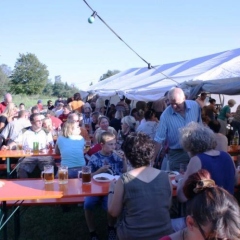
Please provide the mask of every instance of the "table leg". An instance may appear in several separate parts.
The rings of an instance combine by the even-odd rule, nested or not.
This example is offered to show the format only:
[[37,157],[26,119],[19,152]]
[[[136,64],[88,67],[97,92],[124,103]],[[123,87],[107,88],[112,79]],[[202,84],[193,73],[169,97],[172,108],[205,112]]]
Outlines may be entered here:
[[10,162],[10,158],[9,157],[6,159],[7,163],[7,178],[11,178],[10,177],[11,168],[10,170],[11,166],[10,164],[12,164]]
[[14,237],[14,239],[17,240],[19,238],[20,232],[20,208],[18,208],[14,215],[14,234],[15,232]]
[[8,239],[7,234],[7,223],[6,225],[7,217],[7,208],[6,201],[3,201],[2,204],[2,209],[1,207],[2,213],[2,221],[0,227],[0,232],[3,228],[3,238],[6,240]]

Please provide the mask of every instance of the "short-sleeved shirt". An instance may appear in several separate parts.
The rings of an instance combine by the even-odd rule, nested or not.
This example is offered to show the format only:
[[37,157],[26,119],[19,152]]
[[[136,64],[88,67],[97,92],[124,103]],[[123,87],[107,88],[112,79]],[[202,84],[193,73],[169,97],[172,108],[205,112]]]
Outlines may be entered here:
[[218,119],[220,119],[224,121],[228,118],[227,117],[226,114],[231,112],[231,110],[229,106],[227,105],[223,107],[220,111],[219,116],[218,114]]
[[41,148],[45,148],[48,143],[52,143],[53,141],[52,134],[45,131],[46,130],[41,129],[40,131],[36,132],[35,132],[30,128],[26,129],[28,130],[24,129],[22,132],[14,141],[17,142],[21,142],[23,147],[27,146],[28,147],[31,149],[33,149],[33,142],[39,142],[40,149]]
[[0,105],[0,114],[3,113],[7,105],[6,106],[5,102],[1,102]]
[[101,152],[99,151],[91,156],[89,163],[88,161],[88,166],[91,166],[91,169],[92,173],[96,172],[98,169],[105,165],[110,165],[110,169],[112,170],[114,176],[115,175],[120,175],[122,174],[123,164],[122,160],[117,154],[113,153],[112,154],[108,156],[101,154]]
[[57,144],[61,154],[61,164],[64,165],[68,166],[70,168],[83,166],[85,165],[84,152],[84,147],[85,141],[83,137],[79,135],[75,136],[71,136],[68,138],[67,138],[63,136],[59,136],[57,140]]
[[80,100],[78,101],[75,100],[71,102],[70,101],[69,105],[73,111],[77,111],[81,113],[82,111],[83,105],[84,107],[84,102]]
[[195,122],[201,123],[202,122],[201,115],[201,110],[197,102],[195,101],[189,100],[185,100],[185,106],[186,108],[185,113],[185,117],[181,116],[179,113],[175,112],[171,106],[168,106],[165,111],[161,114],[160,120],[156,133],[154,140],[162,144],[166,141],[168,142],[170,150],[171,149],[182,149],[182,147],[179,141],[179,128],[181,128],[185,126],[192,121]]

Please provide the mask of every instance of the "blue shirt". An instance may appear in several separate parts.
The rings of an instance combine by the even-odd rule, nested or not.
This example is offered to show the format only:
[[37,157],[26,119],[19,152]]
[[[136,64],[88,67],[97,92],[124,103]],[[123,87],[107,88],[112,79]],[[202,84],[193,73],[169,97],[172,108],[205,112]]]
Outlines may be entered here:
[[120,175],[122,174],[123,164],[122,160],[117,154],[113,153],[111,155],[107,156],[104,155],[100,153],[100,151],[91,156],[89,163],[88,161],[88,166],[91,166],[91,169],[92,173],[96,172],[98,169],[105,165],[110,165],[110,169],[113,173],[113,175]]
[[84,152],[84,147],[85,141],[81,135],[77,136],[74,135],[67,138],[63,136],[59,136],[57,140],[57,144],[60,151],[61,157],[61,165],[65,165],[69,167],[70,168],[83,166],[87,163],[85,163]]
[[220,150],[220,155],[216,156],[211,156],[203,153],[197,155],[201,161],[202,169],[206,169],[211,174],[211,178],[215,181],[216,185],[223,188],[229,192],[229,193],[234,194],[235,178],[235,167],[231,158],[228,153],[221,151]]
[[154,140],[162,144],[163,144],[166,140],[170,149],[182,149],[182,147],[179,141],[180,136],[179,135],[179,128],[181,128],[185,126],[192,121],[195,122],[201,123],[202,122],[201,117],[201,109],[198,103],[194,101],[190,100],[185,100],[185,117],[181,116],[179,113],[175,112],[173,108],[169,105],[162,114],[160,118],[160,120],[155,136]]

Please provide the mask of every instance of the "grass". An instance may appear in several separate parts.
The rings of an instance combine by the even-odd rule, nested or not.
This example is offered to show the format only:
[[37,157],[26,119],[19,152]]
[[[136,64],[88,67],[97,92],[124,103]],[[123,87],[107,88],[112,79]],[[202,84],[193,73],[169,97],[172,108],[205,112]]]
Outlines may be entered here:
[[38,100],[41,99],[43,104],[43,105],[47,105],[47,101],[50,100],[54,101],[52,102],[54,103],[57,98],[58,97],[48,96],[42,96],[36,95],[32,96],[22,95],[13,95],[13,101],[17,106],[21,103],[24,103],[26,107],[26,109],[30,109],[31,107],[36,105]]
[[[64,212],[61,206],[40,206],[22,207],[21,210],[24,214],[21,214],[21,231],[20,235],[19,240],[79,240],[85,240],[89,239],[89,234],[85,220],[83,206],[72,205],[70,208],[70,211]],[[96,209],[95,214],[96,226],[100,239],[106,239],[107,233],[107,220],[106,213],[99,205]],[[14,232],[13,217],[8,224],[8,240],[14,240]],[[3,239],[2,231],[0,234],[0,239]]]

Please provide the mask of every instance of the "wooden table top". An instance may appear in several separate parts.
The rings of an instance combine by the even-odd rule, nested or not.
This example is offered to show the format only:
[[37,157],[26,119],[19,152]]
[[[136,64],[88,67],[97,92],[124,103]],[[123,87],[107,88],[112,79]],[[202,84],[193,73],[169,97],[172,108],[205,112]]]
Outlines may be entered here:
[[55,151],[49,151],[36,153],[30,152],[32,153],[27,153],[23,150],[0,150],[0,158],[2,158],[2,160],[6,160],[6,158],[19,158],[23,157],[40,156],[53,156],[55,158],[59,157],[60,159],[60,155],[56,154]]
[[236,146],[238,147],[234,146],[228,146],[228,150],[227,150],[230,155],[233,154],[240,154],[240,145]]
[[54,180],[54,183],[50,184],[44,184],[44,180],[36,180],[29,179],[25,180],[1,180],[4,184],[0,189],[0,201],[17,200],[23,200],[44,199],[57,198],[66,197],[66,198],[70,197],[99,196],[103,196],[108,194],[109,184],[105,182],[101,183],[92,180],[91,184],[82,184],[81,179],[69,179],[67,184],[59,184],[57,179]]

